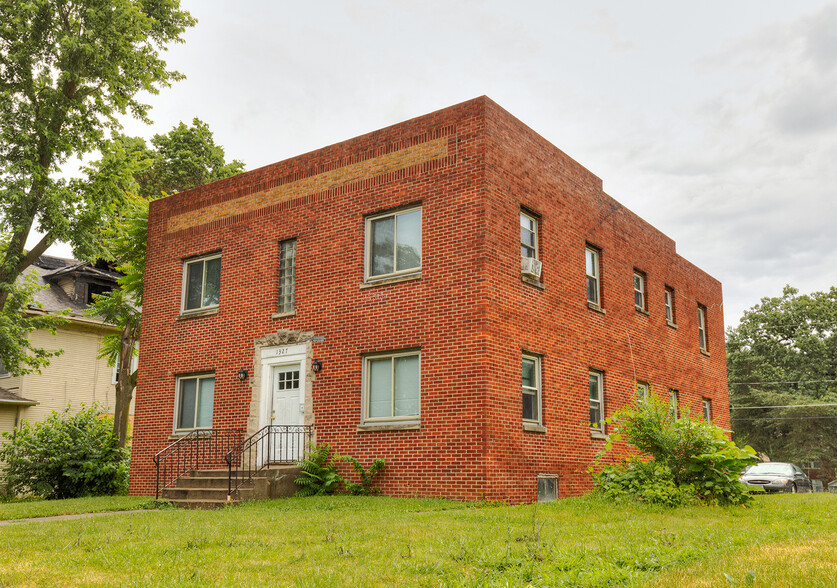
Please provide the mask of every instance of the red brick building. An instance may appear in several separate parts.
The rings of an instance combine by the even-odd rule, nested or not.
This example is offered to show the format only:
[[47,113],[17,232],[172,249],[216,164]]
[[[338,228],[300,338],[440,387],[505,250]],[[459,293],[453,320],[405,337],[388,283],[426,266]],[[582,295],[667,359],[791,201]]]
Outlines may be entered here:
[[678,255],[673,241],[603,192],[601,180],[487,98],[483,97],[152,203],[149,224],[142,350],[136,404],[130,492],[154,494],[154,454],[185,432],[199,429],[243,429],[248,436],[270,423],[291,421],[313,425],[317,440],[367,463],[379,456],[388,461],[379,483],[387,495],[530,501],[557,485],[559,496],[578,495],[592,487],[587,465],[604,444],[603,418],[633,400],[648,383],[656,393],[676,395],[681,410],[706,411],[724,428],[729,422],[720,283]]

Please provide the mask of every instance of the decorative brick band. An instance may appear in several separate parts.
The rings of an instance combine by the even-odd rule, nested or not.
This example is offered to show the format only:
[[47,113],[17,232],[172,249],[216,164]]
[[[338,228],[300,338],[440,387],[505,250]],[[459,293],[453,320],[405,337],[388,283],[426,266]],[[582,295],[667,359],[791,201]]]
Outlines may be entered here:
[[254,211],[308,195],[340,187],[363,180],[377,177],[413,166],[445,157],[448,152],[448,137],[443,137],[333,170],[237,198],[214,204],[173,216],[168,221],[167,232],[174,232]]

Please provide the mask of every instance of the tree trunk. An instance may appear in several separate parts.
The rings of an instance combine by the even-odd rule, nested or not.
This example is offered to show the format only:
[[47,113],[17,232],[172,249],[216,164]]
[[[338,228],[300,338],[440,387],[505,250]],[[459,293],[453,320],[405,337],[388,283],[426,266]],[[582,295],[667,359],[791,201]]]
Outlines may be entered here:
[[115,399],[113,432],[118,440],[118,445],[121,449],[127,443],[130,406],[136,381],[137,374],[131,371],[133,356],[136,351],[136,331],[129,323],[122,332],[120,356],[117,368],[118,372],[118,381],[115,387]]

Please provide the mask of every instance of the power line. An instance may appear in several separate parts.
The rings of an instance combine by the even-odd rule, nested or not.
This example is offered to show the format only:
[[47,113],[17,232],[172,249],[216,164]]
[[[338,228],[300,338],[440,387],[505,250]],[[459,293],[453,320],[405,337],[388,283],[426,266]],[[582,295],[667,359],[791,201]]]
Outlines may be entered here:
[[772,381],[750,382],[728,382],[729,385],[761,385],[784,384],[782,385],[791,384],[798,384],[821,383],[837,383],[837,379],[824,379],[822,380],[813,380],[785,381]]
[[805,420],[828,419],[837,419],[837,415],[831,415],[829,416],[818,416],[796,417],[761,417],[739,418],[731,418],[730,421],[745,421],[768,420]]
[[825,403],[821,404],[809,404],[787,405],[758,406],[739,406],[735,407],[731,406],[729,410],[748,409],[764,409],[785,408],[812,407],[837,406],[837,403]]

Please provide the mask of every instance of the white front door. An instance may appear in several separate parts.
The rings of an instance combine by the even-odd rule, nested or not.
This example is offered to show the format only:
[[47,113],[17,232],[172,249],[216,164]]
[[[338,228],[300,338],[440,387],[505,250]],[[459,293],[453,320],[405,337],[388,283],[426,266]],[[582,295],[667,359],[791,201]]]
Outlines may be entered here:
[[304,421],[304,402],[301,364],[295,363],[272,367],[272,399],[270,425],[280,425],[271,429],[271,444],[269,461],[278,462],[287,462],[297,460],[302,457],[303,445],[303,436],[300,432],[302,428],[294,425],[302,425]]

